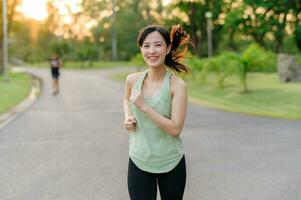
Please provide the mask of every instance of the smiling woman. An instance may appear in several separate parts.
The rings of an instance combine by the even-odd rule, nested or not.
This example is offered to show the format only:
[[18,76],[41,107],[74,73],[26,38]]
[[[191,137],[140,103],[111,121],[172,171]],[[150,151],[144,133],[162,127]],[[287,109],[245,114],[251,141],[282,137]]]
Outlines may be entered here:
[[22,0],[22,2],[19,8],[20,12],[21,12],[27,17],[32,18],[38,20],[42,20],[46,19],[47,15],[48,15],[47,10],[46,4],[46,0]]

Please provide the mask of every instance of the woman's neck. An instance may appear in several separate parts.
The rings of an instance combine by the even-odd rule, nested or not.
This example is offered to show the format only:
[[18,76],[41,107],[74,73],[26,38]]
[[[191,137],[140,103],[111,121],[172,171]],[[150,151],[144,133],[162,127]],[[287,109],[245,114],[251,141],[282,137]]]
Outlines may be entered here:
[[153,68],[149,68],[148,75],[147,73],[147,78],[151,81],[161,81],[163,79],[166,72],[166,68],[164,65],[163,67]]

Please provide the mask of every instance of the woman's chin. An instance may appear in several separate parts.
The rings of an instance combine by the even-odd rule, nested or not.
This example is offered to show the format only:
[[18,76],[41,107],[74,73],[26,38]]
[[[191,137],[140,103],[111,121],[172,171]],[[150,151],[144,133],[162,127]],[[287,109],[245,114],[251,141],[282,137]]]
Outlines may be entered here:
[[162,63],[148,63],[148,66],[152,68],[158,68],[162,66],[164,66],[164,64]]

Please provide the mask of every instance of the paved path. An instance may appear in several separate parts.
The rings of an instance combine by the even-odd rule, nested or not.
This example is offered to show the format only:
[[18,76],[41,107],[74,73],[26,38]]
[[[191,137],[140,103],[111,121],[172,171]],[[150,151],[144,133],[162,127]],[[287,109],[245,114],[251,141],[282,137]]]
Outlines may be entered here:
[[[49,71],[41,70],[30,70],[45,80],[41,97],[29,110],[22,114],[0,131],[0,200],[128,200],[126,177],[128,155],[127,133],[122,128],[123,115],[122,108],[123,85],[111,81],[106,77],[112,70],[70,71],[63,71],[61,79],[62,85],[61,93],[57,96],[52,96]],[[182,135],[185,147],[188,170],[188,176],[185,200],[301,200],[301,121],[292,121],[248,116],[232,113],[228,113],[190,104],[185,128]]]

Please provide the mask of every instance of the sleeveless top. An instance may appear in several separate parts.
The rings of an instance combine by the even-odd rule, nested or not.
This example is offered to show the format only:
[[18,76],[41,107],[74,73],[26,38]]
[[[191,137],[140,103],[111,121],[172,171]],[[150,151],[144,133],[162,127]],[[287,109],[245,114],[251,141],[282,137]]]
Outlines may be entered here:
[[[144,171],[152,173],[164,173],[173,169],[180,161],[184,154],[181,140],[179,136],[176,137],[172,136],[161,129],[149,118],[132,103],[131,104],[131,110],[137,122],[136,125],[136,132],[129,134],[129,155],[131,159],[137,167]],[[160,89],[152,97],[144,97],[145,102],[163,116],[170,119],[171,115],[171,98],[169,84],[169,82],[172,72],[166,71],[164,79]],[[139,77],[133,89],[141,92],[143,82],[149,70],[145,70]]]
[[60,63],[58,62],[60,62],[59,59],[52,58],[50,62],[51,68],[58,68]]

